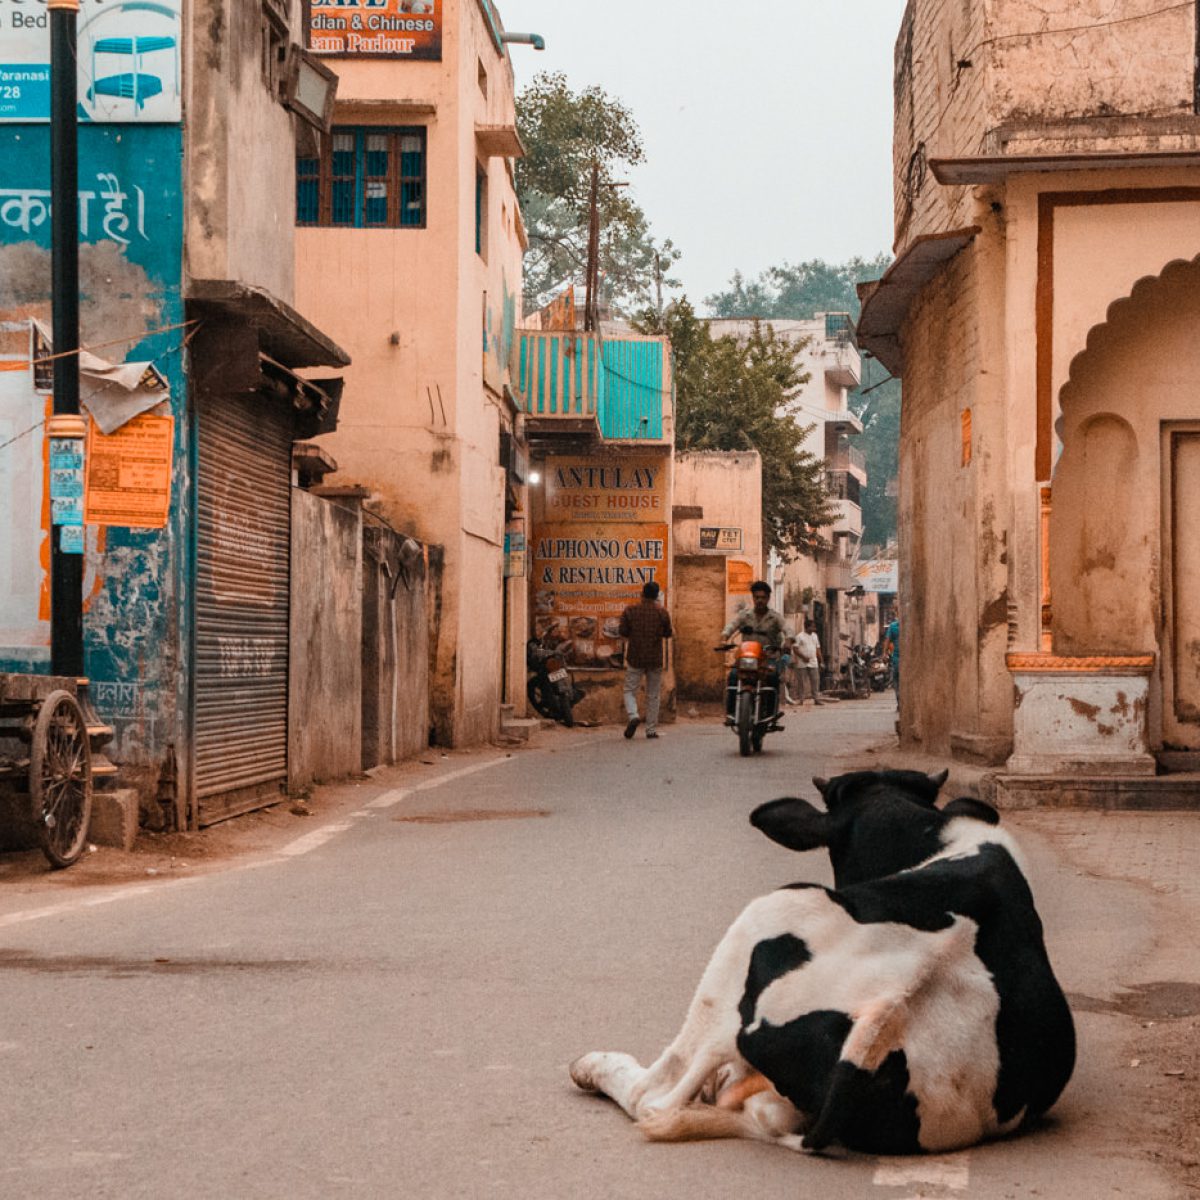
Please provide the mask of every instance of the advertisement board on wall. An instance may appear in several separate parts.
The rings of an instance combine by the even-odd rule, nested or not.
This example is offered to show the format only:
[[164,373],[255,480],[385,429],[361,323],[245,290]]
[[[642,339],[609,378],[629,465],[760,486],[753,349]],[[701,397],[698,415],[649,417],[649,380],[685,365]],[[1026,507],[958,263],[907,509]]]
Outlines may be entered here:
[[573,665],[599,667],[623,665],[623,646],[617,630],[622,609],[639,599],[644,584],[658,582],[665,600],[668,587],[669,544],[667,462],[663,456],[631,458],[554,458],[545,464],[541,518],[535,526],[531,552],[534,635],[570,644],[566,654]]
[[[181,119],[181,0],[81,0],[77,24],[78,112],[80,122],[131,123],[178,123]],[[50,120],[50,25],[47,0],[27,0],[17,4],[0,2],[0,121],[41,122]]]
[[442,54],[442,0],[305,0],[304,13],[306,47],[314,54],[341,57],[372,57],[440,61]]
[[883,593],[894,593],[898,591],[898,561],[894,559],[871,559],[858,563],[853,569],[853,577],[856,585],[862,587],[866,592]]

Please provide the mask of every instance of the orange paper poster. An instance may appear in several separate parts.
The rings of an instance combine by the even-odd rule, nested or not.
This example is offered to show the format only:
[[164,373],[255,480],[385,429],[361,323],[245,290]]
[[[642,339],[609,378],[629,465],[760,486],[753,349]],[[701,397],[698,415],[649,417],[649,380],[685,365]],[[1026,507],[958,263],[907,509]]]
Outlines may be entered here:
[[305,26],[308,49],[315,54],[344,57],[378,57],[419,60],[440,60],[442,56],[442,0],[307,0],[305,7]]
[[84,503],[84,520],[86,524],[148,528],[164,527],[169,512],[174,431],[174,417],[141,414],[110,435],[101,434],[94,421],[90,421],[86,463]]

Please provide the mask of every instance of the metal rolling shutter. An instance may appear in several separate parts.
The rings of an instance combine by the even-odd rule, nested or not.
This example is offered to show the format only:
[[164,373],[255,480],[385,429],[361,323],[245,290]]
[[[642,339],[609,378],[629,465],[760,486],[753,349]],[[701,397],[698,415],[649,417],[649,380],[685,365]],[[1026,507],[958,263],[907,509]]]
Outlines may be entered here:
[[194,790],[200,826],[273,802],[287,776],[291,473],[291,414],[289,406],[253,395],[199,398],[195,644]]

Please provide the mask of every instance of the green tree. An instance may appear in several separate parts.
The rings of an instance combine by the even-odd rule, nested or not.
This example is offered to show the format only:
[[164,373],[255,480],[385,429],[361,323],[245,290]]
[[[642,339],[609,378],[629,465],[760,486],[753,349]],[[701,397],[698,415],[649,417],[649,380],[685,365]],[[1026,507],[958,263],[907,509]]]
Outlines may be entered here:
[[[881,277],[891,262],[889,255],[880,254],[870,258],[855,257],[842,264],[831,264],[819,259],[769,268],[751,279],[736,271],[727,288],[708,297],[706,303],[715,315],[723,317],[757,317],[763,319],[809,319],[819,312],[848,312],[857,320],[860,309],[856,284]],[[866,457],[868,481],[862,495],[863,543],[884,544],[897,533],[896,496],[887,494],[898,473],[901,391],[900,380],[890,378],[881,363],[864,354],[861,385],[848,398],[851,409],[863,422],[864,432],[858,442]]]
[[660,276],[665,287],[676,285],[667,275],[679,255],[669,240],[660,244],[652,237],[647,218],[619,177],[629,169],[646,161],[640,130],[630,110],[596,85],[574,92],[563,73],[540,73],[517,97],[517,126],[527,154],[516,165],[516,185],[530,244],[523,264],[528,307],[544,305],[563,284],[583,276],[586,269],[592,163],[599,166],[600,263],[605,299],[615,307],[629,309],[649,303]]
[[798,367],[796,344],[774,334],[769,327],[755,323],[749,338],[711,337],[707,324],[698,319],[687,298],[671,302],[660,316],[654,309],[643,313],[637,325],[645,332],[663,333],[671,338],[675,367],[676,415],[676,447],[681,450],[758,450],[763,464],[763,518],[765,539],[787,558],[821,547],[819,527],[830,522],[833,515],[824,486],[824,463],[802,447],[810,428],[796,423],[797,406],[788,396],[809,379]]

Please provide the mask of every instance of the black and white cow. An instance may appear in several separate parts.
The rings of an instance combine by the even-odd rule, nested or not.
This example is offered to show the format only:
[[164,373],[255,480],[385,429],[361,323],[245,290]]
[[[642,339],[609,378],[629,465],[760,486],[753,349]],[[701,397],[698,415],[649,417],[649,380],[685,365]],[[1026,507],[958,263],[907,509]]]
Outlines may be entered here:
[[1071,1013],[1052,971],[1020,852],[992,808],[974,800],[955,800],[938,810],[933,803],[946,776],[884,770],[813,781],[825,798],[825,813],[801,799],[782,798],[755,809],[750,822],[773,840],[796,851],[827,847],[836,887],[797,883],[757,899],[744,910],[715,949],[677,1038],[648,1069],[622,1053],[588,1053],[570,1066],[576,1085],[615,1099],[653,1141],[735,1136],[774,1141],[793,1149],[820,1150],[834,1143],[872,1154],[951,1150],[1008,1132],[1048,1111],[1074,1070],[1075,1042]]

